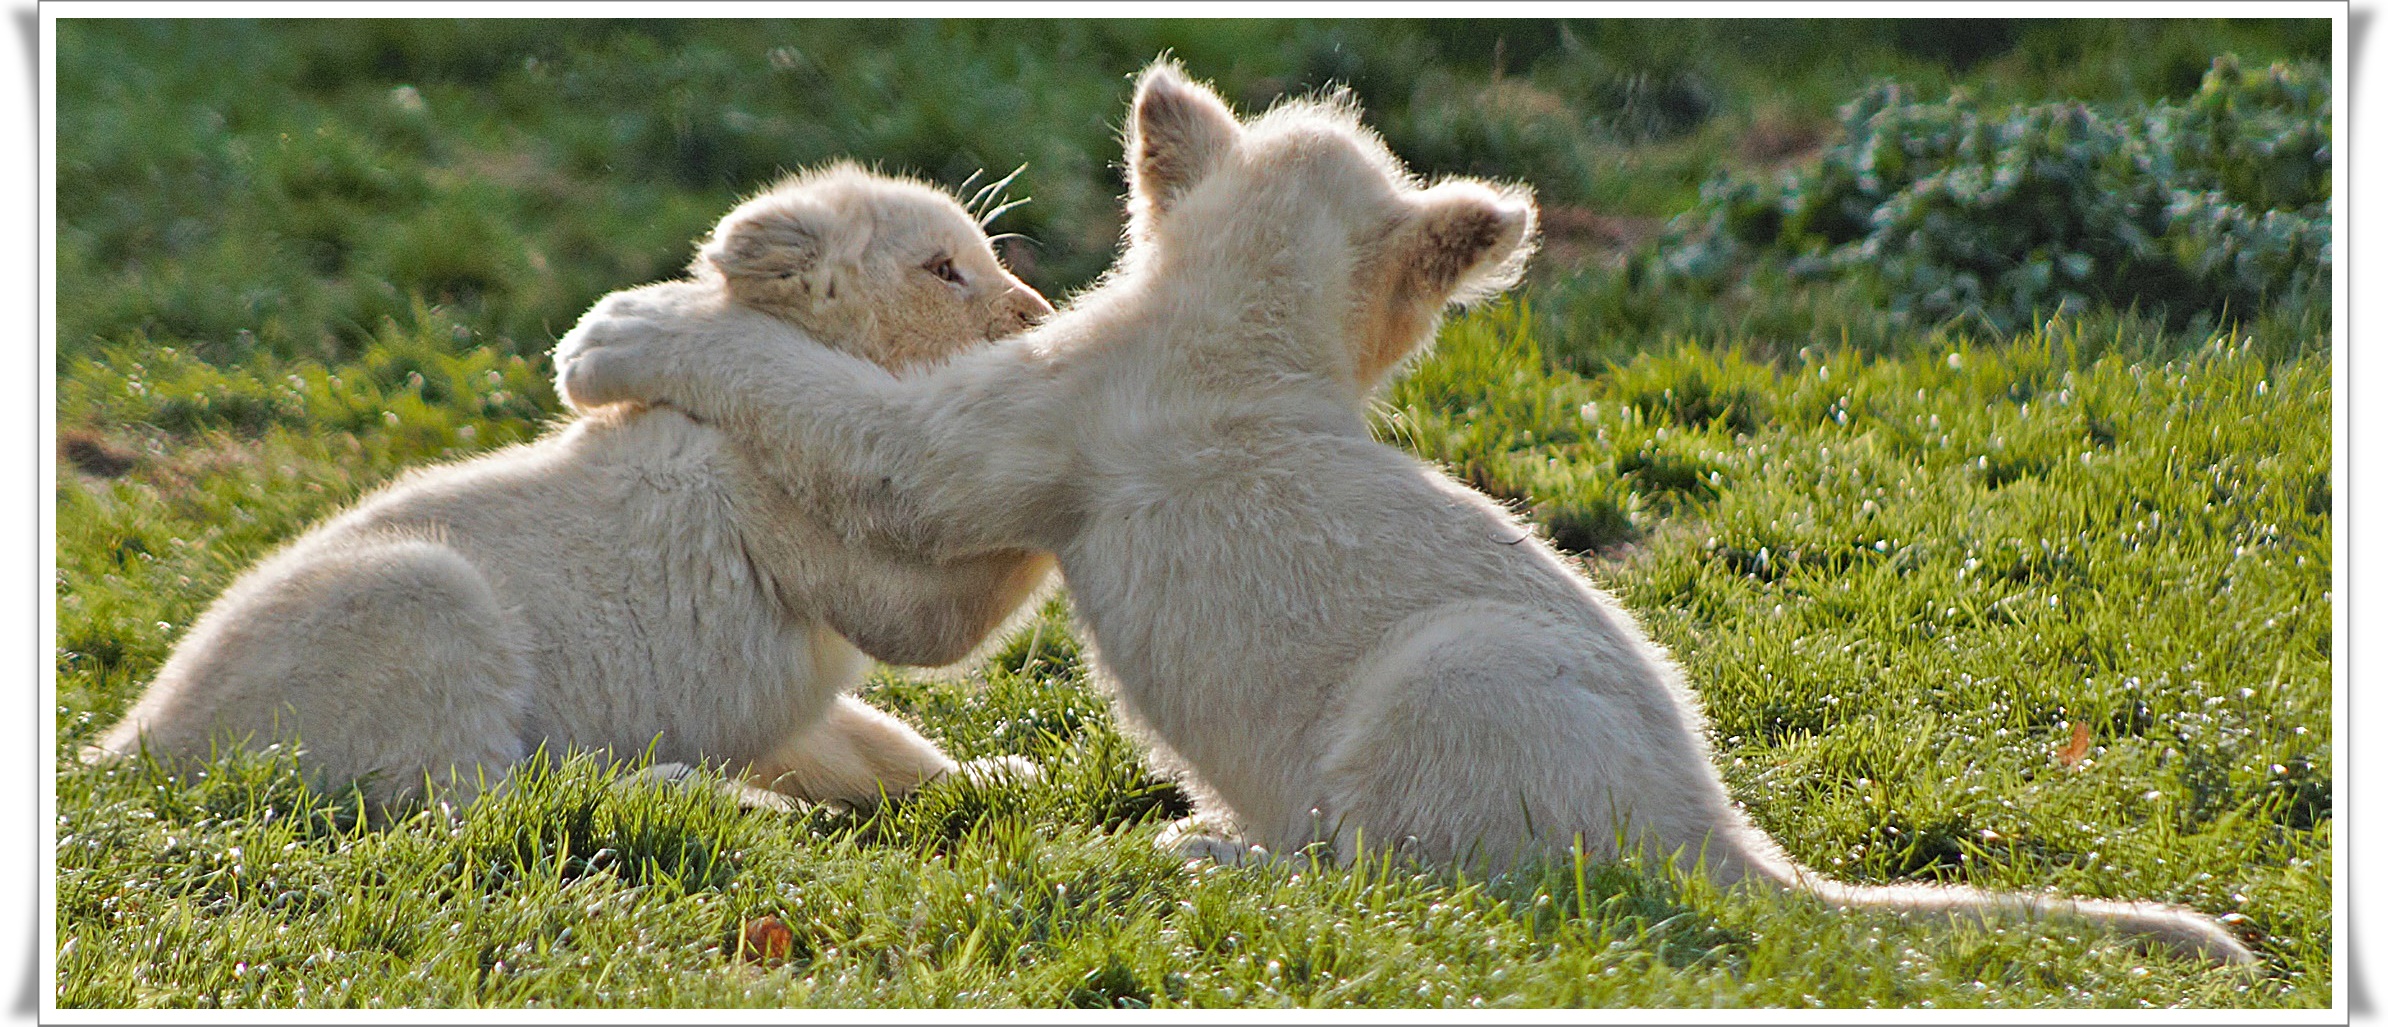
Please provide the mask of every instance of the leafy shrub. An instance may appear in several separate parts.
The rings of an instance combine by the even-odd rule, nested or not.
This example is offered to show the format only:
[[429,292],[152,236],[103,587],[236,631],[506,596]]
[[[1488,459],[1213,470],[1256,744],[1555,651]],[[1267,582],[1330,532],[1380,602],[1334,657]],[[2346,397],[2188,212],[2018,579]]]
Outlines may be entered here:
[[1880,289],[1894,318],[1910,322],[1972,316],[2005,333],[2033,318],[2097,305],[2159,309],[2176,324],[2282,303],[2326,302],[2329,267],[2329,103],[2326,69],[2313,63],[2275,64],[2251,73],[2229,55],[2215,59],[2194,96],[2124,112],[2067,100],[1985,115],[1962,91],[1937,104],[1918,103],[1898,83],[1879,82],[1839,110],[1842,135],[1816,166],[1769,181],[1725,174],[1711,180],[1657,253],[1654,273],[1674,282],[1716,286],[1745,277],[1754,264],[1782,263],[1796,279],[1867,280]]

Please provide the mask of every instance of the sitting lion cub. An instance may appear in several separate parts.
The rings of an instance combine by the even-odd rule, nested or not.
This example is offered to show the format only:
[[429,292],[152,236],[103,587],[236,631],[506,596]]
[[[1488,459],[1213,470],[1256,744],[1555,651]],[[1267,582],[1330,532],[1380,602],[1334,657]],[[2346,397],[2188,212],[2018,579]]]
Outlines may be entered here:
[[[358,782],[378,808],[418,798],[428,778],[464,800],[540,747],[592,749],[614,758],[713,764],[797,798],[867,803],[957,769],[929,740],[848,695],[872,656],[893,663],[940,666],[964,657],[1047,580],[1051,557],[1014,549],[940,562],[842,541],[724,435],[673,410],[616,408],[585,417],[535,442],[406,475],[306,534],[237,579],[182,639],[141,699],[85,756],[205,757],[216,744],[258,747],[296,737],[301,767],[320,788]],[[911,364],[1021,329],[1052,308],[1000,265],[979,225],[943,191],[839,165],[789,180],[727,214],[692,265],[693,283],[770,312],[819,342],[891,366]]]
[[1143,74],[1129,121],[1130,247],[1110,277],[1038,329],[909,376],[790,341],[783,326],[679,289],[601,301],[559,346],[562,390],[575,402],[669,402],[734,431],[837,524],[945,558],[1031,546],[1054,551],[1125,719],[1140,726],[1197,797],[1198,816],[1171,832],[1181,852],[1230,860],[1310,849],[1339,860],[1396,849],[1426,861],[1490,867],[1643,848],[1726,885],[1745,881],[1813,894],[1833,904],[1959,914],[2085,918],[2208,959],[2248,963],[2254,956],[2219,924],[2178,906],[1948,887],[1850,885],[1796,864],[1735,807],[1709,757],[1699,709],[1674,663],[1622,607],[1498,503],[1372,437],[1363,414],[1370,393],[1431,338],[1444,306],[1506,288],[1531,250],[1537,212],[1528,192],[1468,180],[1420,184],[1347,105],[1298,101],[1243,123],[1214,94],[1162,63]]

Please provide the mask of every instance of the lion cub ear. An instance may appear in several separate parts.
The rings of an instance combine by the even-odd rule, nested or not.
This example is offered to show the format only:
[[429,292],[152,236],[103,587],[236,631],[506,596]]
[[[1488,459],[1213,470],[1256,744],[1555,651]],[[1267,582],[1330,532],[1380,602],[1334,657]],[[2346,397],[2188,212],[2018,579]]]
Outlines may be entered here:
[[1402,235],[1403,293],[1444,303],[1464,303],[1496,294],[1515,284],[1536,245],[1537,212],[1531,191],[1522,186],[1495,187],[1478,181],[1450,181],[1416,194],[1416,217]]
[[1153,214],[1165,213],[1176,201],[1218,168],[1242,132],[1231,109],[1212,90],[1189,80],[1176,62],[1164,60],[1151,65],[1140,77],[1133,102],[1128,142],[1131,202]]
[[822,204],[782,195],[767,194],[742,204],[723,218],[697,257],[722,273],[735,292],[767,295],[783,303],[797,296],[810,298],[808,305],[838,299],[841,280],[849,277],[840,266],[861,247],[845,236],[852,234],[852,226],[840,224],[835,212]]

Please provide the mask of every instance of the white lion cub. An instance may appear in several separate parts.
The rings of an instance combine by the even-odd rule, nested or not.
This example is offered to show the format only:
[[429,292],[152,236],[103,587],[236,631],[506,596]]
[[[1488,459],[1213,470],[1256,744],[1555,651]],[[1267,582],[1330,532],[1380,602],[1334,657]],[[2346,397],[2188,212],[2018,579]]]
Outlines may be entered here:
[[870,363],[795,345],[784,327],[679,289],[603,301],[560,345],[563,389],[578,402],[664,401],[724,426],[838,524],[949,558],[1026,546],[1053,549],[1122,710],[1198,798],[1198,815],[1170,832],[1183,852],[1234,859],[1319,845],[1335,858],[1395,848],[1427,861],[1499,867],[1530,859],[1646,847],[1727,884],[1750,879],[1853,905],[1964,913],[2045,913],[2094,919],[2211,958],[2246,962],[2251,954],[2214,922],[2177,907],[1935,887],[1860,887],[1831,881],[1795,864],[1734,808],[1706,752],[1700,714],[1671,660],[1620,607],[1500,505],[1369,435],[1362,408],[1373,388],[1431,338],[1442,308],[1512,283],[1534,239],[1535,208],[1525,191],[1458,179],[1423,188],[1345,104],[1291,103],[1242,125],[1216,96],[1163,63],[1141,77],[1130,122],[1130,244],[1112,278],[1040,328],[903,380]]
[[[535,442],[405,476],[306,534],[239,578],[189,630],[136,705],[85,755],[94,759],[146,750],[165,757],[205,757],[216,744],[260,746],[297,737],[300,767],[321,787],[357,782],[379,809],[417,797],[430,779],[464,800],[541,746],[676,763],[710,763],[797,798],[862,802],[909,791],[957,765],[909,727],[847,695],[873,658],[935,666],[963,658],[1049,578],[1049,555],[993,548],[945,562],[846,540],[797,503],[728,437],[673,410],[616,408],[585,417]],[[695,261],[689,288],[752,303],[803,330],[791,345],[821,343],[892,366],[917,362],[1017,331],[1052,308],[999,264],[978,224],[943,191],[839,165],[789,180],[727,214]]]

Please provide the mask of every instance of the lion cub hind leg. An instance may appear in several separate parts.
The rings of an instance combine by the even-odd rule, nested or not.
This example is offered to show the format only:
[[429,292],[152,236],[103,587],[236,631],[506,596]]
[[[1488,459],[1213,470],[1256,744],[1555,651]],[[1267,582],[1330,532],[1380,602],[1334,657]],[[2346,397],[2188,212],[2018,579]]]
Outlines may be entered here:
[[883,797],[903,797],[938,778],[964,769],[935,745],[904,722],[849,695],[840,696],[822,720],[783,743],[750,768],[747,779],[781,794],[812,802],[832,802],[859,807],[875,806]]
[[1524,859],[1582,851],[1607,859],[1628,834],[1664,845],[1705,837],[1724,815],[1722,794],[1663,682],[1651,678],[1639,660],[1598,665],[1599,648],[1584,645],[1585,628],[1556,625],[1538,611],[1503,603],[1465,602],[1444,607],[1396,627],[1375,656],[1360,663],[1333,721],[1324,726],[1321,774],[1339,822],[1334,826],[1337,850],[1394,851],[1428,861],[1504,871]]
[[255,749],[295,739],[300,768],[317,788],[339,788],[354,781],[381,812],[422,799],[426,777],[460,805],[500,780],[523,755],[522,722],[534,677],[524,631],[479,572],[458,553],[432,540],[387,537],[354,544],[308,548],[267,563],[235,586],[181,643],[137,705],[95,747],[110,756],[143,749],[165,759],[205,759],[217,744]]

